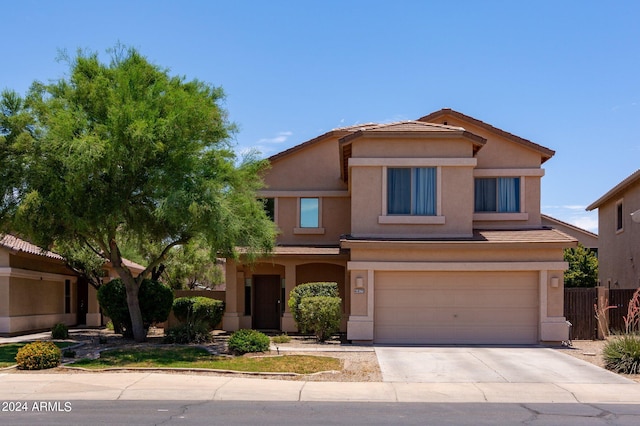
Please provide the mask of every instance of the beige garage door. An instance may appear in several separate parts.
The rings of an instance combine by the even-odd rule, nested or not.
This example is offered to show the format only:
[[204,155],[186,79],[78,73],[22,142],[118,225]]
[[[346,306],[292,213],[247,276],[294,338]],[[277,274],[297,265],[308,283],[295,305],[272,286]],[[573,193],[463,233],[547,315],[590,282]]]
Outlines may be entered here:
[[374,342],[385,344],[448,344],[457,343],[480,344],[529,344],[538,342],[538,273],[532,272],[375,272]]

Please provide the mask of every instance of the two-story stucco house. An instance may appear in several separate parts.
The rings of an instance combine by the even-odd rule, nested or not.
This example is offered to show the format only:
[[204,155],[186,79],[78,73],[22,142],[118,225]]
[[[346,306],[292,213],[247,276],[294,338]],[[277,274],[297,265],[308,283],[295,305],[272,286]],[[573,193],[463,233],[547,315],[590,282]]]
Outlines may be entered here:
[[598,208],[599,246],[599,268],[598,272],[600,284],[608,288],[623,288],[632,289],[640,287],[640,169],[615,186],[609,191],[586,208],[590,211]]
[[314,281],[337,281],[343,301],[344,329],[348,339],[357,342],[412,344],[448,343],[521,344],[566,340],[569,333],[563,313],[563,249],[577,244],[571,236],[541,225],[540,198],[541,165],[553,156],[553,151],[448,108],[413,121],[359,125],[336,129],[271,157],[266,189],[260,194],[281,232],[272,255],[251,265],[228,259],[225,329],[255,328],[295,331],[296,327],[286,302],[290,291],[298,284]]

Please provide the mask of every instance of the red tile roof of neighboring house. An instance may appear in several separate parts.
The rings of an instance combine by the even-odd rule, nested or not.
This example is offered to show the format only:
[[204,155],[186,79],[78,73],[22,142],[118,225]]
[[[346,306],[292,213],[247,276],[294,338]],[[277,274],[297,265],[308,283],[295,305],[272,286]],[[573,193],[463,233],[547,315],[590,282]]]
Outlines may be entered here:
[[10,250],[18,252],[22,252],[36,255],[59,260],[64,260],[64,258],[58,254],[44,249],[12,235],[5,234],[0,237],[0,245]]
[[419,118],[418,121],[433,122],[447,116],[454,117],[495,133],[509,140],[539,152],[542,154],[542,164],[555,154],[555,151],[538,144],[505,131],[482,121],[446,107],[440,110]]
[[[10,234],[4,234],[0,236],[0,246],[1,246],[13,251],[26,253],[63,261],[65,260],[64,257],[58,254],[41,248],[35,245]],[[134,269],[138,269],[141,271],[145,269],[145,267],[129,260],[123,258],[123,264],[129,268]]]
[[596,201],[587,207],[586,210],[590,211],[600,207],[601,205],[615,197],[630,186],[640,181],[640,169],[635,172],[626,178]]

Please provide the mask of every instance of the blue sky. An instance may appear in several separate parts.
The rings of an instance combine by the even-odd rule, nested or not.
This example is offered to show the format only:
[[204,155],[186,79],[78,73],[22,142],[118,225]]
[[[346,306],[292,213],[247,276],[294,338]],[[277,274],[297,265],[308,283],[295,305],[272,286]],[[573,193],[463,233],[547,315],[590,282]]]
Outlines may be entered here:
[[187,78],[196,78],[224,88],[229,116],[240,128],[235,141],[239,152],[255,146],[267,156],[301,143],[333,128],[358,123],[415,119],[446,106],[557,151],[555,156],[544,165],[542,212],[593,231],[597,230],[597,214],[584,208],[640,167],[640,1],[400,1],[162,1],[69,1],[0,1],[0,22],[5,40],[0,57],[0,89],[10,88],[24,94],[33,80],[48,81],[65,75],[66,65],[55,61],[59,49],[74,53],[79,47],[103,53],[118,42],[138,48],[149,60]]

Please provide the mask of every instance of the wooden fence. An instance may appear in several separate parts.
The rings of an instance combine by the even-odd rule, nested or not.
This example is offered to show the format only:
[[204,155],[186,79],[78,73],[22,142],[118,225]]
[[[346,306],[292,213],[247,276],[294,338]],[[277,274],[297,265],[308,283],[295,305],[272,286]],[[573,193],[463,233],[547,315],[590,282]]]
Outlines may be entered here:
[[595,317],[595,313],[594,306],[597,302],[597,292],[596,288],[566,288],[564,292],[564,315],[568,321],[572,324],[570,338],[578,340],[591,340],[597,338],[597,323]]
[[[564,316],[572,325],[570,338],[577,340],[590,340],[598,338],[598,325],[595,316],[596,313],[595,306],[598,302],[598,288],[566,288],[564,292]],[[609,330],[613,333],[618,333],[625,330],[625,326],[623,317],[627,314],[628,304],[636,289],[606,289],[601,287],[601,292],[600,303],[606,306],[616,307],[607,309],[606,312],[608,318]]]

